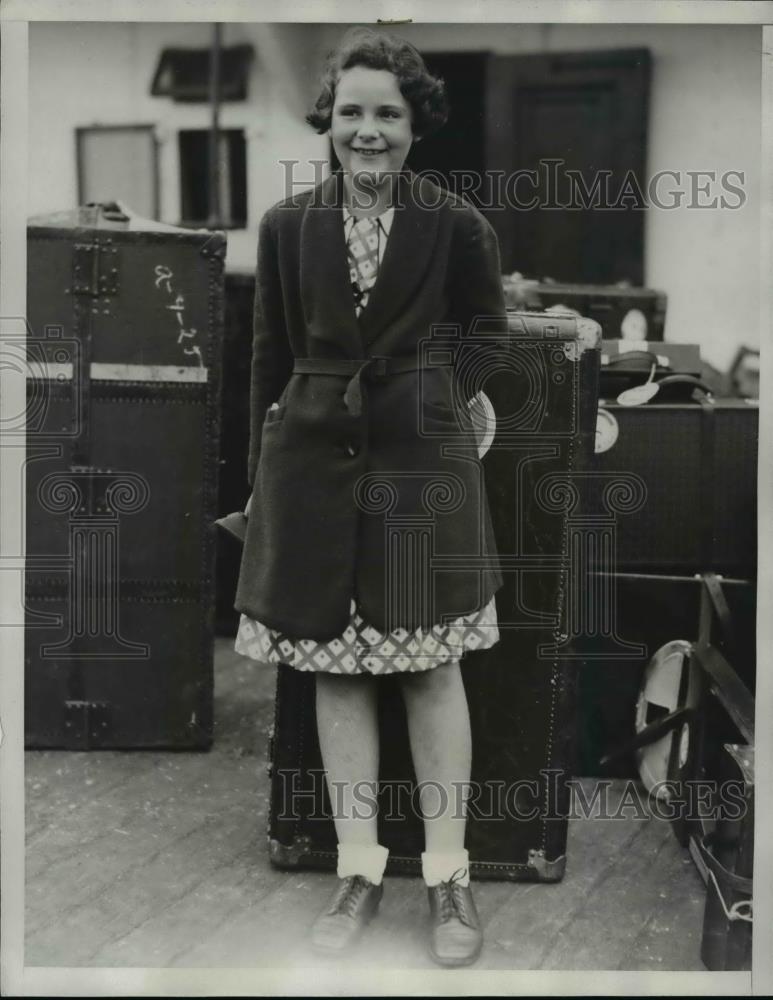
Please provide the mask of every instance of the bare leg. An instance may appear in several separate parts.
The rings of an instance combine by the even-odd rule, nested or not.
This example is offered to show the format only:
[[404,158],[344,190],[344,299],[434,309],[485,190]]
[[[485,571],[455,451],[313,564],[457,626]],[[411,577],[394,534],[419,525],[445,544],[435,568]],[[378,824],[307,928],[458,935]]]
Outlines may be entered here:
[[319,742],[333,808],[336,833],[340,844],[376,845],[377,840],[376,796],[379,756],[375,682],[371,676],[346,676],[318,673],[316,677],[316,707]]
[[405,702],[411,748],[417,779],[421,787],[420,803],[424,817],[426,851],[451,852],[464,849],[466,806],[464,791],[470,779],[472,750],[468,705],[458,662],[453,662],[422,672],[400,674],[400,681]]

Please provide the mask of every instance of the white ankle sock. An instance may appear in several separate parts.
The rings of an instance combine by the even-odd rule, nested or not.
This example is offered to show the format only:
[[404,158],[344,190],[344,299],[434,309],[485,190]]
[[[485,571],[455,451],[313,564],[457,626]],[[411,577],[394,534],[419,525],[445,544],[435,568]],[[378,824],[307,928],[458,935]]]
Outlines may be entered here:
[[375,885],[381,884],[388,855],[388,849],[380,845],[338,844],[338,853],[337,873],[339,878],[345,878],[352,875],[362,875]]
[[454,883],[464,886],[469,886],[469,857],[467,849],[453,852],[425,852],[421,853],[422,874],[427,886],[432,887],[443,881],[447,881],[458,872],[463,871],[464,875],[459,875],[454,879]]

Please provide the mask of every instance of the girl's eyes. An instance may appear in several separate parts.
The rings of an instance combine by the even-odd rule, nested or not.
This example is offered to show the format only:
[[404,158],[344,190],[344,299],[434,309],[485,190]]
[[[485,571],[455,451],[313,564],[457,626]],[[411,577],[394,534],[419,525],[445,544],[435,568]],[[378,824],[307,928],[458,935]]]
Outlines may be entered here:
[[[381,117],[392,119],[397,119],[401,117],[401,113],[394,109],[383,109],[380,113]],[[355,108],[346,108],[347,107],[338,110],[341,117],[355,117],[359,115],[359,110]]]

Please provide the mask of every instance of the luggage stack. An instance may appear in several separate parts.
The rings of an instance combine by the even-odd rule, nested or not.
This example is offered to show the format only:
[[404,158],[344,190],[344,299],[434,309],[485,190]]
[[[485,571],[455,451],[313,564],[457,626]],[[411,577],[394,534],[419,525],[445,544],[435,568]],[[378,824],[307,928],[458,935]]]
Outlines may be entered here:
[[[568,657],[565,602],[569,559],[567,526],[578,494],[575,479],[590,463],[598,391],[599,335],[598,325],[569,316],[511,314],[508,348],[483,387],[497,416],[496,433],[482,464],[505,582],[496,597],[501,641],[491,649],[470,653],[461,661],[472,724],[474,801],[470,804],[467,841],[473,877],[511,880],[558,881],[566,865],[568,780],[574,773],[577,662]],[[314,676],[279,666],[274,727],[269,750],[271,784],[270,855],[277,867],[335,868],[336,841],[316,734]],[[424,840],[403,706],[395,677],[386,675],[378,680],[381,745],[379,840],[390,849],[388,872],[419,874]]]
[[600,410],[605,424],[598,438],[595,466],[599,478],[589,493],[589,510],[601,513],[604,485],[619,477],[637,482],[637,500],[615,514],[613,564],[603,568],[611,573],[617,638],[630,647],[639,645],[639,656],[629,647],[625,655],[597,658],[592,647],[581,673],[581,713],[584,719],[581,742],[581,769],[586,775],[636,776],[636,762],[631,754],[601,765],[599,760],[634,736],[635,707],[644,669],[651,655],[668,640],[697,640],[702,573],[719,573],[734,622],[740,653],[734,667],[753,691],[755,668],[757,469],[758,406],[755,400],[714,398],[698,390],[692,396],[689,384],[686,398],[627,407],[605,399]]
[[525,278],[517,272],[503,277],[507,307],[526,310],[543,310],[563,306],[599,323],[603,338],[608,340],[630,336],[640,340],[663,341],[667,299],[664,292],[623,283],[608,285],[561,283],[548,278],[540,280]]
[[26,743],[29,748],[149,748],[208,749],[212,739],[215,528],[220,410],[225,235],[177,229],[130,217],[115,205],[93,205],[36,222],[28,228],[28,390],[26,512]]

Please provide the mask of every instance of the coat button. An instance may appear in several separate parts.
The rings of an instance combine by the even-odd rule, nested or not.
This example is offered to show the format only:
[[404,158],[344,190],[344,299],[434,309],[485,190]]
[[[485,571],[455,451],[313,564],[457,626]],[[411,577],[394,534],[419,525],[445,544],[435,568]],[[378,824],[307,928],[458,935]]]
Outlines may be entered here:
[[351,444],[346,445],[346,451],[349,456],[354,457],[358,454],[358,450]]

